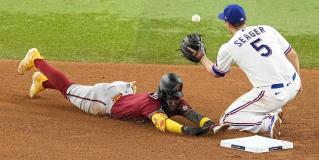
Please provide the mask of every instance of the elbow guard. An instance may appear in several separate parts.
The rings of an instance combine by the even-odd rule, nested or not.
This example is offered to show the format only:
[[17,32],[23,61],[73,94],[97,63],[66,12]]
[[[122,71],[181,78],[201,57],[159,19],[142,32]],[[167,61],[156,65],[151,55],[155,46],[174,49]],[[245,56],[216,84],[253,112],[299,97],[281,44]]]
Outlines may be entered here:
[[166,126],[166,119],[168,119],[167,115],[164,113],[154,113],[151,118],[152,122],[153,122],[154,126],[163,132],[165,132]]
[[168,118],[166,114],[162,113],[154,113],[151,118],[152,121],[155,127],[159,129],[160,131],[165,132],[166,130],[170,132],[177,133],[182,133],[182,125]]

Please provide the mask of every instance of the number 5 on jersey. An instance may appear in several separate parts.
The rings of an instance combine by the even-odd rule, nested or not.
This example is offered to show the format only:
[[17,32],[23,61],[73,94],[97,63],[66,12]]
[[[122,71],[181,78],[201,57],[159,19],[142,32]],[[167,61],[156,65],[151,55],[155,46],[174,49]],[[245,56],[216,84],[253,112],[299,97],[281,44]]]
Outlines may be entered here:
[[262,52],[261,56],[267,57],[271,55],[272,54],[272,50],[271,49],[268,45],[262,44],[258,46],[258,43],[262,41],[259,37],[258,39],[257,39],[250,43],[251,46],[258,52],[259,52],[263,49],[266,49],[267,52]]

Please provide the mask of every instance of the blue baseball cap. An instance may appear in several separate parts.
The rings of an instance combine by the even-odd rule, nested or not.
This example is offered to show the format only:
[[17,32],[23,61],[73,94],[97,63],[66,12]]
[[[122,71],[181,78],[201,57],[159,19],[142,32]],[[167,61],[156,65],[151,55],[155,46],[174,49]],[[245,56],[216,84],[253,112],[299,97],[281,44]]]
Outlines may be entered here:
[[236,4],[231,4],[225,7],[223,12],[221,12],[218,16],[219,19],[224,20],[230,23],[231,24],[238,24],[242,22],[246,21],[246,17],[244,9],[240,6]]

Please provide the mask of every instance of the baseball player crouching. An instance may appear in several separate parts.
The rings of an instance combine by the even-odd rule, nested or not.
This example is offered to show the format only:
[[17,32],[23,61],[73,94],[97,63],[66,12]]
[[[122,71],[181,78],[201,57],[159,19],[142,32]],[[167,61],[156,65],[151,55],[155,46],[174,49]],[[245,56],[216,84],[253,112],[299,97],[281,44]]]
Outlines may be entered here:
[[[169,73],[162,76],[157,92],[151,93],[143,93],[137,94],[135,83],[133,82],[116,81],[111,83],[99,83],[92,86],[77,84],[71,81],[61,72],[46,62],[37,49],[34,48],[29,50],[25,57],[20,63],[18,67],[18,73],[23,74],[28,70],[35,68],[41,71],[35,72],[32,77],[33,82],[30,89],[29,96],[32,98],[45,89],[54,89],[60,91],[64,97],[74,105],[83,111],[94,115],[109,116],[113,118],[124,120],[146,121],[151,120],[156,128],[163,132],[167,131],[169,132],[180,133],[188,135],[199,135],[211,132],[215,134],[220,131],[226,130],[229,126],[229,124],[218,126],[212,120],[198,113],[188,105],[186,101],[181,98],[183,95],[182,89],[183,85],[182,79],[174,73]],[[168,118],[175,115],[179,115],[188,119],[197,124],[197,127],[186,125],[182,125]]]
[[224,77],[230,70],[232,64],[237,64],[244,72],[250,81],[253,87],[251,90],[240,97],[231,104],[220,119],[220,124],[230,123],[231,127],[229,129],[244,131],[249,131],[254,133],[265,132],[269,132],[271,138],[276,138],[280,136],[280,129],[283,117],[282,107],[289,101],[295,98],[295,97],[301,89],[301,80],[299,76],[299,61],[297,53],[280,33],[272,27],[266,25],[246,26],[246,16],[243,8],[236,4],[232,4],[225,7],[224,11],[219,14],[218,18],[224,21],[226,29],[234,35],[229,41],[221,46],[218,53],[215,64],[206,57],[204,45],[201,35],[197,34],[188,35],[182,42],[181,51],[185,58],[193,62],[202,63],[205,68],[216,77]]

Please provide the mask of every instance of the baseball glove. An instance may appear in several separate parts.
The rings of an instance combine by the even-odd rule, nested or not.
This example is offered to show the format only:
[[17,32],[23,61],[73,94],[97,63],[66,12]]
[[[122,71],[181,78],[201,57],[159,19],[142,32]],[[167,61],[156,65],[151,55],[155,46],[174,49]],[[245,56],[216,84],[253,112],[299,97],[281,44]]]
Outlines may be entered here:
[[182,40],[181,44],[180,49],[182,56],[189,60],[190,61],[197,63],[198,63],[205,54],[205,48],[203,39],[201,35],[197,33],[193,33],[193,34],[188,35]]

